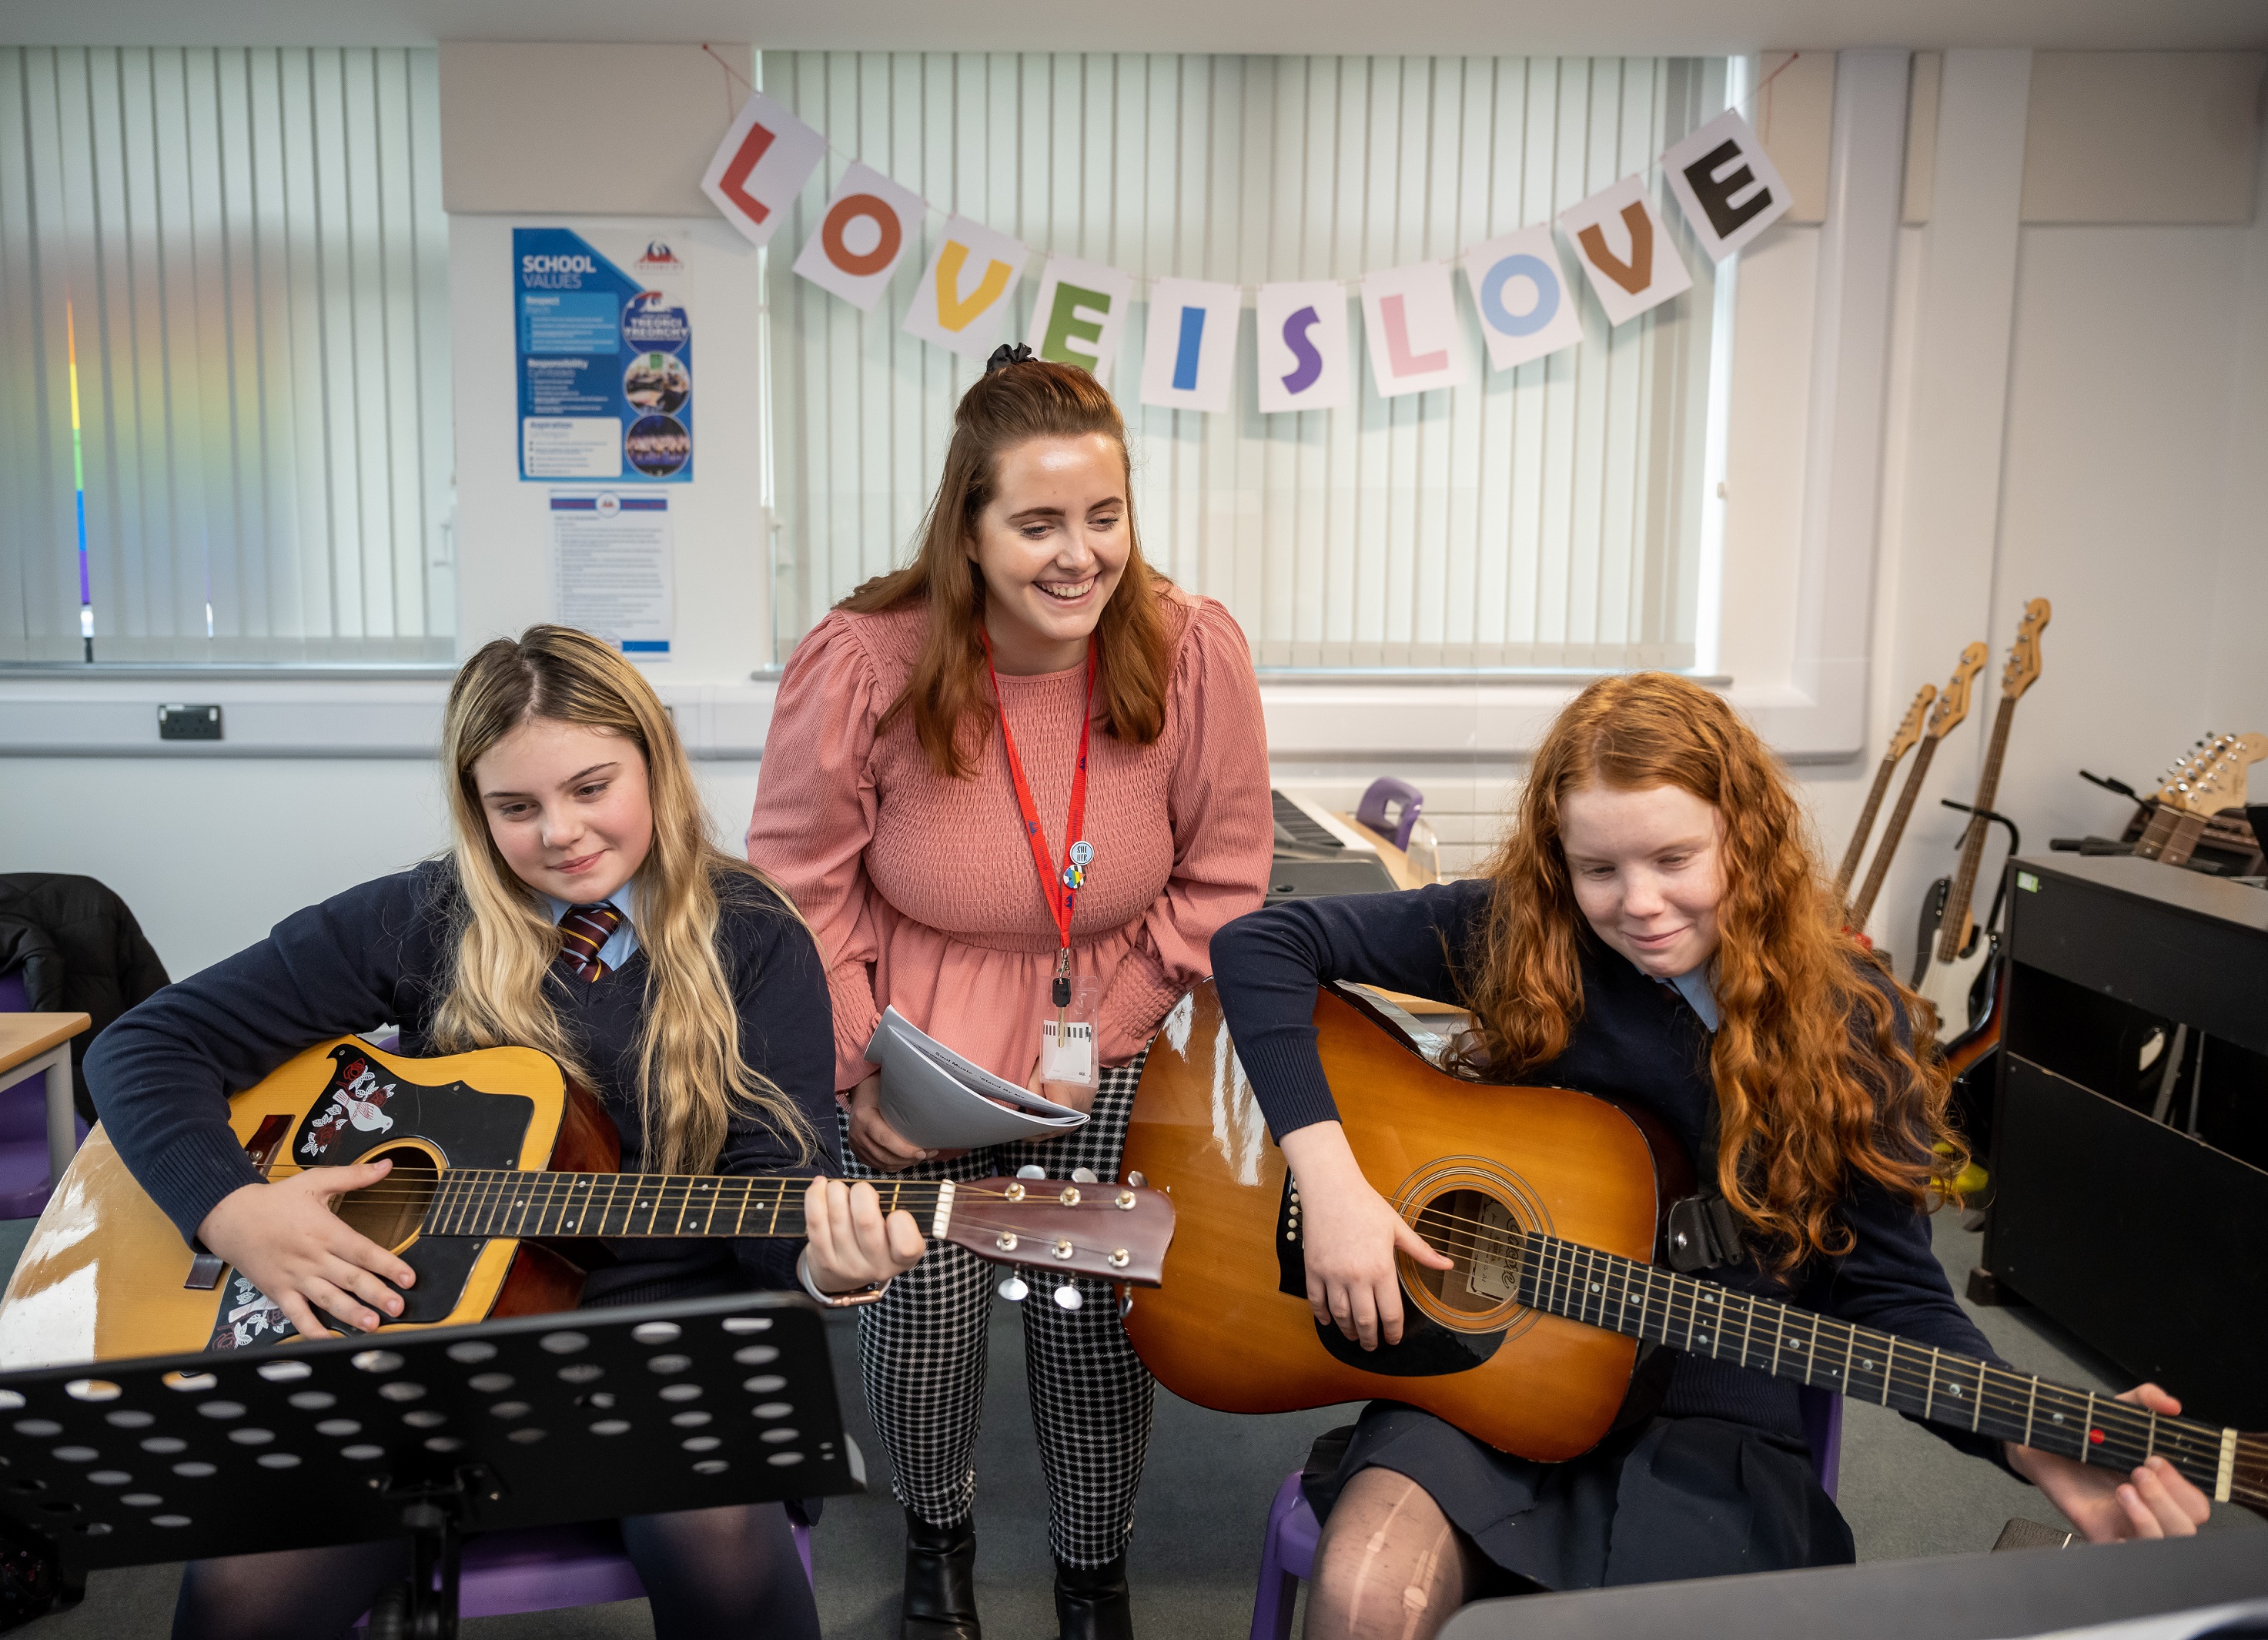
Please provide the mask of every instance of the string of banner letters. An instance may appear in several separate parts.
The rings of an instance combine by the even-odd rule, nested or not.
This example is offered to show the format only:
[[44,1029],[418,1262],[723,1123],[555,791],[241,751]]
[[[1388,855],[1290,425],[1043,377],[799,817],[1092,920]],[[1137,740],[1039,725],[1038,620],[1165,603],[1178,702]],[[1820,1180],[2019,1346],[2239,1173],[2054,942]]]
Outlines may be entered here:
[[[758,247],[770,241],[814,170],[830,151],[846,165],[792,271],[866,313],[874,311],[932,212],[945,218],[900,329],[972,360],[993,349],[1033,251],[1016,238],[939,207],[840,149],[703,47],[747,92],[702,179],[704,194]],[[1581,343],[1582,325],[1551,222],[1516,228],[1459,254],[1365,274],[1357,284],[1373,386],[1383,398],[1464,385],[1469,374],[1452,283],[1452,266],[1462,263],[1492,370],[1506,371]],[[1737,103],[1665,150],[1657,163],[1695,241],[1715,263],[1730,257],[1786,214],[1793,196]],[[1620,327],[1693,287],[1643,173],[1632,174],[1559,212],[1554,221],[1610,327]],[[1259,410],[1270,413],[1342,408],[1351,402],[1357,375],[1344,280],[1263,282],[1256,290]],[[1143,404],[1213,413],[1227,412],[1244,292],[1237,284],[1163,277],[1148,281],[1150,314],[1139,388]],[[1109,377],[1134,299],[1135,276],[1079,258],[1048,253],[1027,341],[1035,353]],[[1760,96],[1793,55],[1742,101]]]

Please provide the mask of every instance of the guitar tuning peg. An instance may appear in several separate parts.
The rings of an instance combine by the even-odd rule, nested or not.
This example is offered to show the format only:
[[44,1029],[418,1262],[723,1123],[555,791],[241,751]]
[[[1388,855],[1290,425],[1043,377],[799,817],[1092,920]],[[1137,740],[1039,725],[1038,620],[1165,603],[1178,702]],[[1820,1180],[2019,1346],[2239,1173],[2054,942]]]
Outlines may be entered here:
[[1083,1296],[1073,1283],[1066,1282],[1054,1290],[1053,1296],[1054,1301],[1059,1307],[1066,1311],[1076,1311],[1083,1306],[1084,1301]]
[[1094,1170],[1082,1166],[1074,1169],[1071,1176],[1072,1182],[1081,1184],[1093,1184],[1100,1182]]
[[1026,1164],[1017,1170],[1016,1177],[1020,1179],[1043,1179],[1046,1176],[1044,1169],[1037,1164]]
[[1020,1303],[1028,1296],[1029,1287],[1019,1275],[1012,1274],[1001,1282],[998,1289],[1001,1297],[1011,1303]]

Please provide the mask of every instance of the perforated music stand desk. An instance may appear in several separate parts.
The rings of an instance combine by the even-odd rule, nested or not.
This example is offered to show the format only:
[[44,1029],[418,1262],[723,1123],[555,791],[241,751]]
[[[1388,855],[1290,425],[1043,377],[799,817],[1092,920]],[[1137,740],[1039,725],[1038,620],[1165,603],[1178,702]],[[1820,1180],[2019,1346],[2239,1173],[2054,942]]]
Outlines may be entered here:
[[1482,1601],[1460,1610],[1441,1632],[1446,1640],[1705,1640],[1720,1636],[1765,1640],[1997,1640],[2268,1597],[2268,1539],[2251,1523],[2238,1523],[2189,1539],[2009,1551],[1721,1577]]
[[0,1373],[0,1533],[52,1557],[71,1599],[92,1570],[404,1537],[413,1543],[412,1634],[454,1631],[456,1533],[848,1493],[863,1489],[862,1463],[843,1429],[821,1310],[802,1296],[769,1293],[513,1319],[476,1326]]

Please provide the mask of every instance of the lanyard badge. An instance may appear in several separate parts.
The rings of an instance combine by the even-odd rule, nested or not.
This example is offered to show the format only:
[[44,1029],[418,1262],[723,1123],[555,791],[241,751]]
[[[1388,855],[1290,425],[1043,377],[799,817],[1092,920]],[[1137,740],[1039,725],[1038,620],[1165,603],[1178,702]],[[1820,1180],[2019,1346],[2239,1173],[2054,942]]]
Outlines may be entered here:
[[1074,976],[1071,971],[1071,932],[1077,893],[1085,887],[1095,851],[1083,835],[1096,654],[1092,638],[1087,650],[1086,704],[1082,715],[1066,829],[1070,841],[1060,868],[1056,867],[1007,719],[991,657],[989,636],[981,630],[1000,725],[1002,739],[1026,835],[1034,857],[1039,884],[1059,938],[1058,956],[1047,1001],[1050,1012],[1042,1019],[1039,1057],[1042,1084],[1056,1083],[1083,1090],[1098,1085],[1095,1033],[1101,983],[1093,976]]

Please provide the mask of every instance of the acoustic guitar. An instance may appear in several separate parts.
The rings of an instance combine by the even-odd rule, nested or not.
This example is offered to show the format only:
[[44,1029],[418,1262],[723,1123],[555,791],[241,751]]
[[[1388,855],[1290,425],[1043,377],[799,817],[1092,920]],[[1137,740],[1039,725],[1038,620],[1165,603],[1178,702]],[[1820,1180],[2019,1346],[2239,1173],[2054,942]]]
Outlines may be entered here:
[[1923,683],[1889,742],[1835,879],[1837,904],[1848,905],[1848,892],[1895,771],[1906,752],[1921,742],[1929,708],[1939,692],[1933,684]]
[[1972,682],[1989,660],[1989,649],[1982,641],[1968,644],[1929,716],[1916,759],[1886,827],[1860,890],[1850,905],[1846,922],[1853,930],[1864,930],[1940,744],[1969,714]]
[[1174,1198],[1180,1222],[1159,1289],[1134,1295],[1124,1322],[1135,1348],[1158,1379],[1183,1398],[1227,1412],[1272,1413],[1381,1397],[1424,1407],[1494,1448],[1542,1461],[1565,1461],[1598,1443],[1624,1401],[1640,1340],[2101,1465],[2127,1469],[2159,1453],[2214,1497],[2268,1513],[2268,1437],[2168,1416],[1653,1266],[1660,1207],[1683,1165],[1676,1147],[1650,1118],[1574,1090],[1469,1083],[1434,1068],[1359,994],[1320,994],[1314,1017],[1323,1065],[1351,1146],[1368,1180],[1454,1267],[1437,1273],[1397,1255],[1406,1319],[1403,1341],[1368,1353],[1314,1319],[1307,1300],[1299,1194],[1243,1075],[1210,985],[1178,1007],[1153,1043],[1134,1105],[1123,1164]]
[[[379,1159],[394,1164],[385,1180],[337,1199],[340,1216],[416,1270],[402,1314],[380,1330],[443,1326],[575,1307],[594,1238],[802,1237],[805,1177],[623,1174],[614,1119],[547,1054],[510,1046],[424,1060],[397,1055],[350,1038],[310,1048],[231,1101],[231,1126],[262,1177]],[[17,1367],[277,1343],[292,1335],[291,1323],[248,1279],[185,1245],[99,1127],[89,1134],[36,1225],[0,1304],[0,1365]],[[1018,1178],[976,1181],[888,1180],[877,1185],[884,1210],[908,1209],[930,1235],[987,1260],[1139,1285],[1155,1283],[1174,1223],[1171,1200],[1150,1189]]]
[[1991,824],[1983,816],[1994,804],[2016,703],[2038,678],[2041,669],[2039,637],[2052,616],[2050,602],[2043,597],[2029,602],[2003,670],[2001,699],[1972,802],[1959,866],[1952,879],[1933,884],[1925,900],[1913,987],[1933,1017],[1926,1023],[1948,1036],[1970,1030],[1992,990],[1997,973],[1998,935],[1976,924],[1971,905]]

